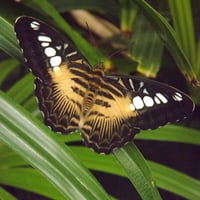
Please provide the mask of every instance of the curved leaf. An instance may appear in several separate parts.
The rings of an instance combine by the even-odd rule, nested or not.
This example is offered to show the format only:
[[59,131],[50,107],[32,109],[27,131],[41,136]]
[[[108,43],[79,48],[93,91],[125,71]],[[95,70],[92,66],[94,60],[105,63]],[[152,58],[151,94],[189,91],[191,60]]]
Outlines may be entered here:
[[102,188],[94,178],[81,164],[76,158],[67,146],[62,145],[55,141],[51,135],[51,131],[39,121],[34,118],[20,106],[16,104],[2,92],[0,92],[0,116],[1,120],[0,127],[0,139],[17,152],[26,160],[32,165],[41,171],[56,187],[66,199],[109,199],[108,195],[105,192]]

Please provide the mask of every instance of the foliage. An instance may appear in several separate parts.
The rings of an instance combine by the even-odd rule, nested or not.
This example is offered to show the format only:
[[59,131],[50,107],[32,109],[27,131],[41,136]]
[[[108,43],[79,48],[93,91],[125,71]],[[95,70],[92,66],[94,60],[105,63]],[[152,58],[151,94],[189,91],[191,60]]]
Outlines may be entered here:
[[[179,69],[183,76],[187,81],[187,87],[183,89],[188,91],[198,106],[200,102],[199,80],[200,76],[200,48],[199,41],[195,34],[195,29],[191,1],[169,0],[168,4],[161,2],[155,9],[144,1],[138,0],[101,1],[97,0],[50,1],[26,1],[19,3],[3,0],[0,9],[0,47],[3,51],[0,63],[0,142],[0,185],[0,199],[17,199],[14,195],[5,190],[5,185],[14,187],[36,193],[51,199],[108,199],[112,198],[89,170],[93,170],[128,178],[142,199],[162,199],[158,191],[157,187],[188,199],[200,199],[200,181],[176,170],[155,162],[146,160],[133,142],[114,152],[108,156],[96,154],[89,149],[80,145],[80,137],[78,132],[67,136],[54,134],[44,124],[33,94],[33,77],[24,66],[23,58],[16,39],[13,27],[15,18],[21,15],[29,15],[34,16],[52,24],[71,37],[81,51],[93,65],[99,61],[103,61],[108,72],[115,70],[125,73],[139,72],[148,77],[157,77],[159,71],[163,70],[166,48],[173,58],[170,64]],[[153,131],[142,132],[136,136],[136,141],[158,141],[183,143],[189,145],[200,146],[200,135],[198,126],[200,119],[190,118],[185,125],[169,125]],[[119,50],[118,55],[108,59],[105,55]],[[75,12],[74,9],[87,9],[88,11]],[[80,23],[80,14],[86,18]],[[92,46],[87,40],[96,40]],[[172,20],[173,26],[168,23]],[[100,43],[97,43],[96,34]],[[72,142],[76,145],[68,145]],[[86,35],[86,39],[81,36]],[[158,152],[161,157],[162,152]],[[85,28],[81,27],[86,24]],[[191,82],[195,87],[191,86]]]

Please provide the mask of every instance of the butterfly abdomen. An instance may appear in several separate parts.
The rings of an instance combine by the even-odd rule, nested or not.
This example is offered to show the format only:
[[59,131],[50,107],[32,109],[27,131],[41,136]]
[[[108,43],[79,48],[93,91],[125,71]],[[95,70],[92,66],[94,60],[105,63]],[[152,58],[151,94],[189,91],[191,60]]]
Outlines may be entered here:
[[96,98],[96,97],[101,89],[102,82],[103,78],[103,72],[104,74],[103,67],[101,65],[97,65],[94,69],[94,71],[91,71],[88,75],[88,86],[84,86],[87,87],[87,91],[83,99],[82,115],[85,116],[88,112],[93,106],[95,104]]
[[82,111],[82,115],[85,116],[92,107],[95,101],[94,102],[95,98],[96,95],[94,94],[96,93],[88,92],[84,98],[83,102]]

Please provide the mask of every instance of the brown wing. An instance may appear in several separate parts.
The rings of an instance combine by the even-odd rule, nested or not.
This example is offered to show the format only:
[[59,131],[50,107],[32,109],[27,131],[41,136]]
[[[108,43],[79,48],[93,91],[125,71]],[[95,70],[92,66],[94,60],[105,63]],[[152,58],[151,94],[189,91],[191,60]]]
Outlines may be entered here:
[[118,84],[118,88],[111,84],[106,83],[102,85],[101,90],[96,98],[95,102],[91,110],[83,120],[84,121],[81,126],[81,133],[84,139],[84,141],[88,146],[93,148],[96,152],[108,154],[116,147],[120,147],[124,144],[131,140],[135,134],[140,130],[134,127],[133,126],[133,121],[137,115],[137,111],[133,112],[130,107],[131,101],[130,94]]
[[[85,94],[86,88],[80,85],[77,81],[83,77],[77,75],[76,72],[80,72],[80,68],[67,66],[66,64],[63,64],[55,71],[50,68],[48,71],[49,78],[47,78],[43,81],[37,78],[35,81],[36,85],[36,96],[38,97],[40,109],[43,111],[46,124],[50,126],[54,131],[59,131],[64,133],[68,133],[77,129],[80,117],[80,112],[84,94]],[[87,80],[83,78],[83,79],[87,85]]]

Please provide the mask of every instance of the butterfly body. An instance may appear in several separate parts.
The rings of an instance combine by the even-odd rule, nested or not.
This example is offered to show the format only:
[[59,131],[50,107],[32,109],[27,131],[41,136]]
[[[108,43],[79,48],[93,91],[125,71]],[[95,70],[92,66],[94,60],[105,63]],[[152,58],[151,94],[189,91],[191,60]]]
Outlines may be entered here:
[[85,143],[97,152],[109,154],[114,148],[119,147],[133,139],[134,135],[141,130],[152,129],[162,126],[170,122],[175,122],[189,115],[195,107],[189,97],[180,91],[167,85],[150,80],[124,75],[117,75],[105,76],[103,67],[99,63],[93,70],[90,66],[87,61],[77,50],[68,38],[67,38],[48,25],[32,17],[21,17],[16,21],[15,30],[26,61],[36,78],[35,81],[36,88],[35,93],[39,101],[39,108],[43,111],[45,123],[51,127],[54,131],[58,131],[64,133],[69,133],[79,129],[83,138]]

